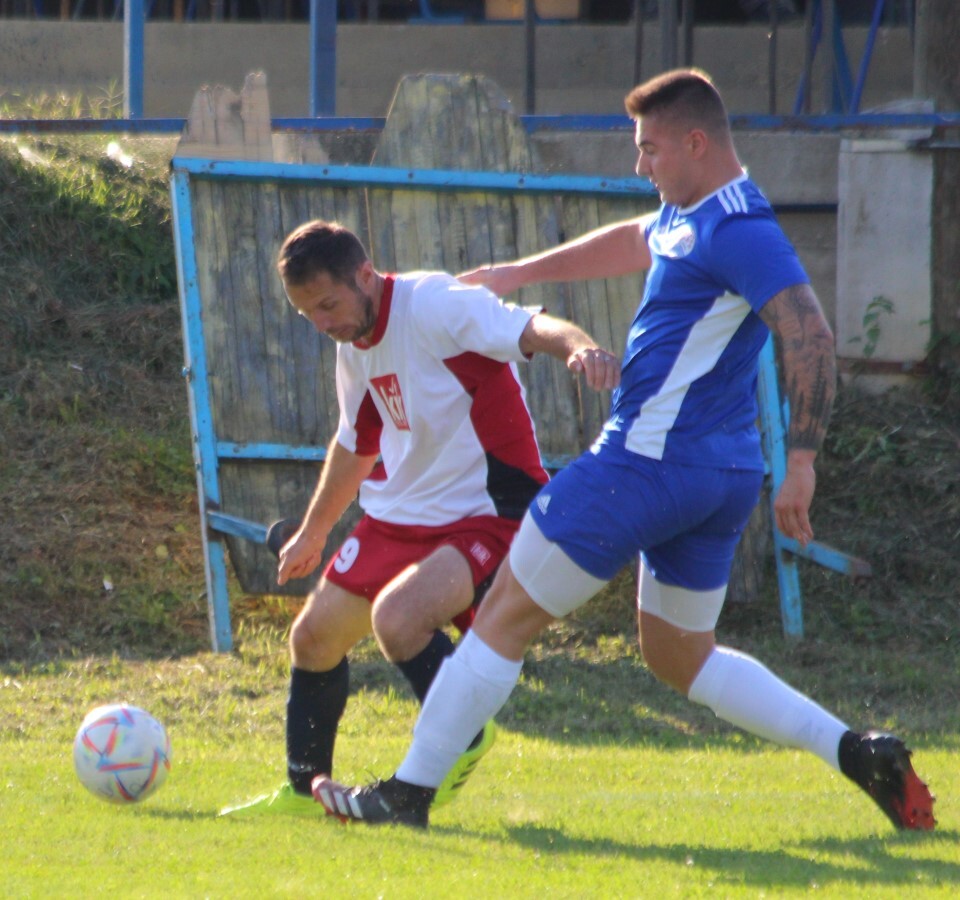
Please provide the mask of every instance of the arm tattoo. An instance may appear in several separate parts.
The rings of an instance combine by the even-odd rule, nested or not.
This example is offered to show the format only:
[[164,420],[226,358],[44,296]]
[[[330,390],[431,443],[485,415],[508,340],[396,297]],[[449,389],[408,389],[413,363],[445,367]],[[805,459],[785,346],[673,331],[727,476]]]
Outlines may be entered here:
[[786,289],[772,298],[759,313],[775,336],[781,364],[781,373],[790,406],[788,448],[818,450],[822,444],[831,413],[836,383],[836,365],[833,337],[810,285],[800,284]]

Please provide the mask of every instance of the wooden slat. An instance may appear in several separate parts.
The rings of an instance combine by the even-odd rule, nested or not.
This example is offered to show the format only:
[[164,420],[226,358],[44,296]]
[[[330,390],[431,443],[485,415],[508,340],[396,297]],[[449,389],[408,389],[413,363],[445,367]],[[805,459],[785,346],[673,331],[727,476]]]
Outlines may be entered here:
[[[372,161],[375,165],[429,169],[505,171],[530,171],[534,154],[526,133],[502,91],[483,76],[422,74],[404,77],[398,86]],[[510,197],[478,193],[472,195],[402,191],[371,191],[369,204],[372,227],[372,250],[376,264],[393,270],[440,269],[455,273],[492,260],[515,256],[516,246]]]
[[240,95],[223,85],[204,86],[195,94],[183,133],[177,147],[176,155],[220,159],[250,159],[266,161],[273,160],[271,121],[266,75],[260,71],[248,75]]
[[221,212],[222,222],[228,225],[230,251],[227,260],[227,273],[229,277],[229,292],[222,297],[236,361],[238,395],[225,401],[219,433],[222,439],[240,441],[255,439],[258,434],[271,430],[271,392],[266,384],[268,379],[260,289],[259,258],[254,210],[256,187],[249,183],[238,182],[226,185]]

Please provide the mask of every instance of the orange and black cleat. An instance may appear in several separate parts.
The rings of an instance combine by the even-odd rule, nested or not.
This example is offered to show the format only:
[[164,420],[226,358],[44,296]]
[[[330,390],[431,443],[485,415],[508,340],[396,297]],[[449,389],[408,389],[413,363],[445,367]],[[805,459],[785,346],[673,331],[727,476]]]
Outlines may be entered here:
[[898,829],[931,830],[937,825],[933,813],[934,797],[913,769],[910,758],[911,753],[901,740],[892,735],[876,732],[868,732],[861,735],[848,731],[841,740],[839,755],[841,771],[862,788],[876,803]]

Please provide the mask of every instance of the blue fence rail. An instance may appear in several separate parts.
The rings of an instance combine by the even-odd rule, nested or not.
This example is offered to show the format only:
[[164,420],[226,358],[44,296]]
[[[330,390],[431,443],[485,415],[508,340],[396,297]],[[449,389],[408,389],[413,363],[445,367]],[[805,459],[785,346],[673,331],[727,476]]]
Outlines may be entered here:
[[[861,131],[892,129],[928,130],[960,127],[960,113],[869,113],[859,114],[771,115],[730,115],[733,130],[756,131],[815,132],[833,133],[846,130]],[[174,117],[154,118],[127,117],[111,119],[0,119],[0,133],[39,133],[168,134],[181,133],[188,120]],[[545,131],[633,131],[635,125],[627,116],[579,115],[521,115],[519,120],[530,133]],[[317,116],[313,117],[276,117],[271,120],[273,130],[304,133],[332,131],[379,132],[384,127],[385,117],[370,117]]]

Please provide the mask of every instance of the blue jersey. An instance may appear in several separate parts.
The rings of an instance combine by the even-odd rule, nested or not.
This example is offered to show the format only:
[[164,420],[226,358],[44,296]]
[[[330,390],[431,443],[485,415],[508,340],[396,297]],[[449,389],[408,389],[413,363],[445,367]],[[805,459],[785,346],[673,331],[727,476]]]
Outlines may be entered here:
[[758,355],[770,332],[757,314],[767,301],[788,287],[809,281],[792,245],[785,236],[762,192],[744,175],[687,209],[665,204],[645,232],[652,259],[641,303],[627,337],[620,387],[613,393],[611,415],[596,443],[667,462],[726,469],[763,469],[756,396]]

